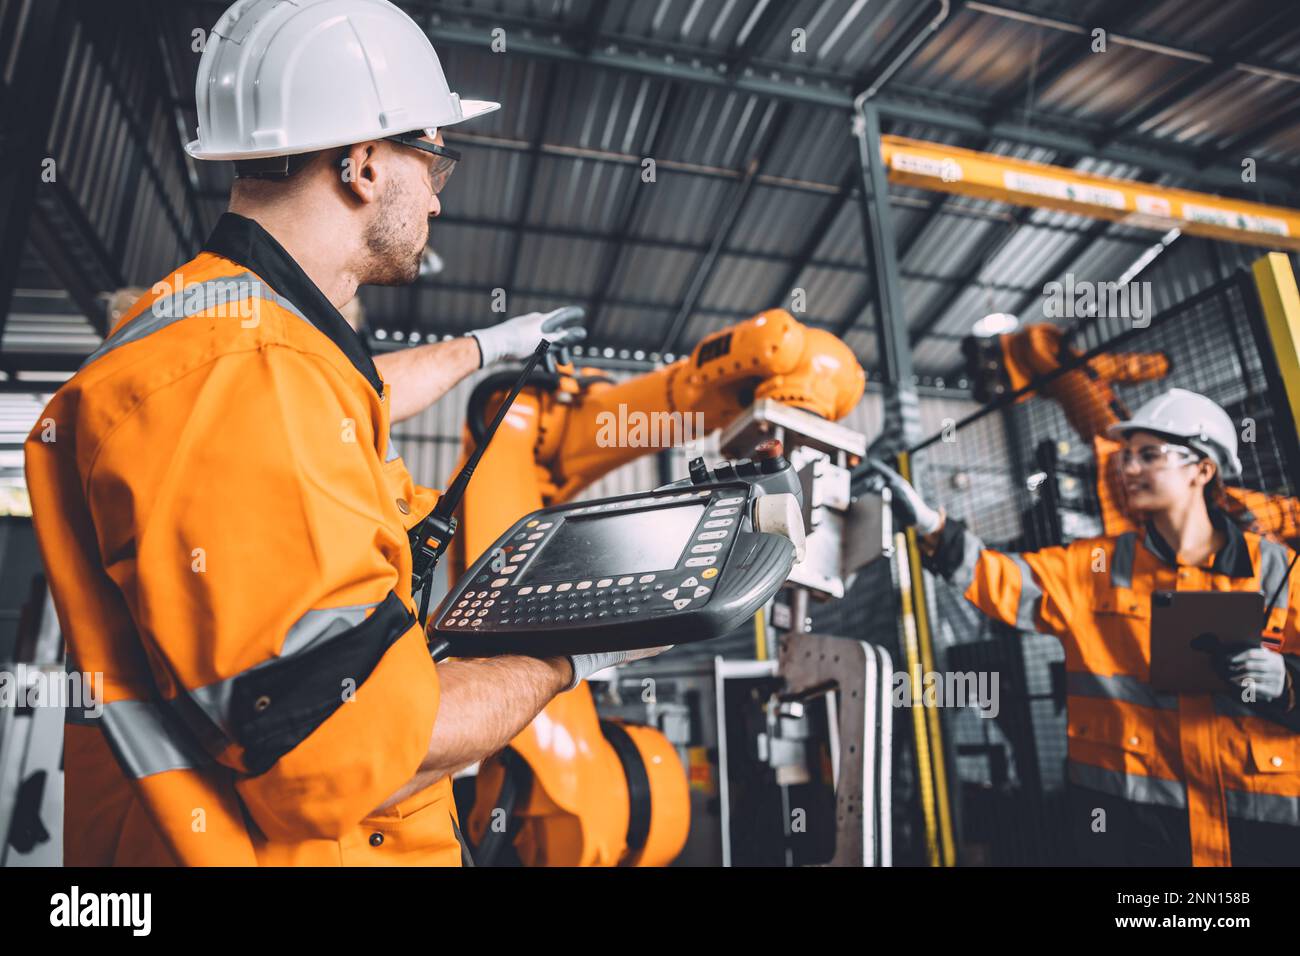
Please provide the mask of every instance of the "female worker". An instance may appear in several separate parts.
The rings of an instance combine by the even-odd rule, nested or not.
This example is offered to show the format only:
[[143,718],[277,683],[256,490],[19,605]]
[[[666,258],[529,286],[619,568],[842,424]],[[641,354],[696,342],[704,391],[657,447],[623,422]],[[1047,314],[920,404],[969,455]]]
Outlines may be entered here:
[[[1284,546],[1239,529],[1215,503],[1223,476],[1240,476],[1236,431],[1220,406],[1196,393],[1175,388],[1143,405],[1132,419],[1112,426],[1111,434],[1126,441],[1120,458],[1130,507],[1146,519],[1143,530],[1010,555],[988,549],[964,524],[930,508],[901,476],[876,461],[871,465],[891,487],[899,520],[918,529],[926,567],[952,581],[981,612],[1010,626],[1056,635],[1064,645],[1068,709],[1069,828],[1081,862],[1092,864],[1196,865],[1289,864],[1300,860],[1300,713],[1295,696],[1300,677],[1300,589],[1289,579],[1290,553]],[[1149,685],[1151,594],[1155,591],[1250,591],[1279,596],[1262,631],[1263,646],[1229,648],[1215,662],[1225,681],[1222,693],[1159,693]]]

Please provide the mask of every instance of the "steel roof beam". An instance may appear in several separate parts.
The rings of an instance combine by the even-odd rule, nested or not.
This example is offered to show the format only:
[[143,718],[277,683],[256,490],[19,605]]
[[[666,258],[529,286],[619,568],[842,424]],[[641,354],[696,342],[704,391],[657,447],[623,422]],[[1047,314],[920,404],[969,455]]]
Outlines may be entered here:
[[179,103],[179,89],[172,62],[167,53],[167,43],[164,31],[165,19],[162,9],[173,10],[175,5],[154,0],[152,14],[155,24],[154,36],[157,45],[156,52],[162,75],[163,91],[166,95],[162,105],[172,113],[177,132],[175,153],[185,190],[187,204],[197,232],[202,233],[205,229],[204,219],[198,200],[199,184],[196,172],[185,148],[189,136],[183,111]]
[[[1017,89],[1000,98],[989,112],[989,122],[994,124],[1006,118],[1017,104],[1024,102],[1031,93],[1040,93],[1051,88],[1057,81],[1095,54],[1091,52],[1090,37],[1083,37],[1084,48],[1081,52],[1076,44],[1063,39],[1058,49],[1041,70],[1032,65],[1029,74]],[[1132,0],[1110,0],[1088,16],[1094,28],[1104,28],[1125,9],[1132,11],[1134,7]]]
[[728,55],[725,62],[729,73],[741,73],[748,68],[758,54],[769,46],[775,38],[786,14],[790,11],[789,5],[778,0],[758,0],[760,6],[756,21],[750,28],[745,40]]
[[[727,87],[750,93],[845,110],[852,108],[853,81],[812,71],[795,71],[783,66],[775,75],[731,75],[724,59],[706,63],[710,51],[623,36],[611,38],[603,49],[585,49],[585,37],[558,23],[423,3],[420,7],[439,16],[425,28],[435,42],[481,49],[489,48],[491,37],[482,27],[443,22],[442,17],[488,25],[514,25],[523,36],[510,36],[510,50],[521,55],[570,61],[702,85]],[[895,91],[872,100],[885,117],[1138,166],[1185,178],[1191,183],[1222,189],[1242,190],[1239,164],[1205,163],[1199,152],[1148,137],[1123,135],[1098,146],[1111,130],[1067,118],[1032,114],[1016,120],[1013,115],[992,124],[981,114],[990,104],[959,100],[921,90]],[[1045,17],[1028,10],[986,3],[967,2],[965,8],[1070,32],[1087,32],[1087,27],[1059,17]],[[1109,41],[1200,63],[1213,63],[1213,55],[1131,35],[1109,34]],[[1300,202],[1300,168],[1280,173],[1263,172],[1255,185],[1286,195],[1289,202]],[[1258,75],[1300,80],[1300,76],[1277,65],[1237,61],[1233,67]],[[204,0],[208,6],[225,8],[226,0]]]
[[103,22],[84,22],[88,39],[88,46],[103,72],[106,82],[122,111],[122,119],[132,140],[136,143],[144,171],[157,193],[160,206],[179,241],[192,243],[195,252],[202,245],[202,239],[197,232],[197,223],[188,238],[179,212],[171,202],[161,170],[150,151],[150,137],[136,110],[136,103],[127,93],[114,70],[115,62],[121,62],[114,54],[120,51],[104,51],[100,45],[106,38],[102,28]]
[[[1090,35],[1097,25],[1055,16],[1043,15],[1029,8],[973,1],[966,4],[966,9],[979,13],[989,14],[1063,32]],[[1107,43],[1138,49],[1178,59],[1206,64],[1215,61],[1212,51],[1168,43],[1155,37],[1141,35],[1126,31],[1108,31],[1106,37]],[[1233,65],[1234,69],[1255,75],[1260,75],[1300,84],[1300,74],[1286,65],[1239,59]]]
[[[854,185],[860,180],[856,169],[851,163],[837,194],[827,201],[821,213],[814,222],[803,245],[792,259],[788,257],[779,257],[790,263],[773,289],[772,302],[783,302],[807,267],[817,265],[815,254],[825,238],[826,234],[857,192]],[[852,264],[851,269],[861,269],[860,265]]]
[[[989,104],[955,99],[924,91],[896,88],[892,92],[879,94],[873,101],[884,117],[997,139],[1002,139],[1142,167],[1186,178],[1190,182],[1227,189],[1241,190],[1240,167],[1222,164],[1200,167],[1196,152],[1147,137],[1126,137],[1099,148],[1094,141],[1108,131],[1101,126],[1038,113],[1018,120],[1019,110],[992,124],[981,113]],[[512,37],[510,50],[522,55],[570,61],[702,85],[723,87],[779,99],[850,111],[854,94],[846,81],[796,82],[798,71],[785,70],[781,77],[730,75],[721,63],[685,62],[619,50],[600,49],[585,53],[563,39],[556,41],[526,37]],[[486,49],[491,37],[481,29],[442,23],[428,29],[433,42]],[[1261,173],[1258,185],[1295,197],[1300,196],[1300,168],[1283,174]]]
[[[103,336],[107,335],[109,322],[106,309],[99,297],[100,290],[94,280],[96,271],[93,265],[84,261],[75,253],[49,220],[46,209],[38,207],[33,213],[30,225],[30,241],[49,269],[96,332]],[[68,217],[83,234],[83,240],[94,249],[99,237],[85,237],[84,215],[78,207],[75,211],[67,210]],[[110,281],[122,278],[115,272],[116,266],[110,264],[107,274]],[[69,195],[64,202],[72,203]],[[117,288],[125,283],[118,282]]]
[[511,245],[507,260],[506,276],[507,280],[505,287],[512,295],[518,278],[520,259],[525,234],[523,227],[527,220],[543,157],[538,149],[549,126],[554,104],[554,94],[561,66],[557,64],[551,64],[545,82],[541,108],[541,114],[531,152],[532,158],[524,183],[518,216],[512,230]]
[[735,188],[708,250],[694,270],[685,294],[664,338],[664,343],[660,351],[675,351],[677,342],[685,330],[690,317],[712,277],[718,261],[729,243],[744,207],[751,193],[755,178],[787,123],[790,113],[789,104],[773,104],[755,134],[744,177]]
[[71,33],[61,28],[67,13],[63,0],[35,4],[17,51],[13,87],[4,87],[3,116],[4,163],[0,170],[0,339],[17,282],[39,192],[46,185],[40,183],[41,160],[45,156]]
[[1207,163],[1234,155],[1239,165],[1250,148],[1262,145],[1283,131],[1294,127],[1300,123],[1300,102],[1278,113],[1268,120],[1231,138],[1220,146],[1206,148],[1205,155]]
[[[633,168],[633,176],[619,200],[619,207],[615,220],[617,226],[603,255],[597,273],[597,283],[587,302],[587,318],[589,334],[594,338],[603,321],[603,311],[632,229],[638,217],[647,193],[639,161]],[[664,119],[680,95],[679,88],[670,84],[663,87],[643,140],[643,156],[653,157],[665,129]]]
[[[980,246],[961,276],[961,282],[908,331],[910,344],[914,347],[927,337],[972,283],[976,282],[986,266],[1031,218],[1034,207],[1023,207],[1015,212],[1007,229]],[[1033,70],[1016,90],[1002,97],[986,117],[991,126],[1004,121],[1018,103],[1023,101],[1035,90],[1046,90],[1093,54],[1088,44],[1082,52],[1069,43],[1063,43],[1042,71]],[[1127,9],[1132,9],[1131,0],[1108,0],[1089,19],[1104,26]],[[1072,165],[1078,157],[1066,158],[1057,156],[1058,165]],[[991,142],[986,139],[985,150],[991,146]]]
[[[444,281],[430,278],[412,287],[422,290],[487,295],[491,290],[481,283],[461,281]],[[667,312],[673,312],[678,304],[674,301],[659,301],[619,296],[605,298],[606,304],[617,307]],[[585,293],[557,289],[519,288],[514,291],[517,296],[528,298],[551,299],[556,301],[582,299]],[[905,272],[901,274],[905,278],[941,285],[956,285],[961,279],[913,272]],[[695,314],[751,314],[742,309],[733,310],[701,306],[694,308]],[[994,291],[1024,293],[1031,291],[1029,287],[998,283],[987,286]],[[844,271],[861,271],[861,266],[845,267]]]
[[[971,257],[966,268],[952,289],[915,324],[909,332],[910,345],[914,347],[931,334],[933,329],[947,314],[949,310],[967,291],[971,286],[977,284],[980,275],[989,263],[1010,241],[1036,210],[1032,207],[1024,207],[1019,210],[1013,223],[1006,229],[994,235],[991,240],[983,243]],[[1033,292],[1032,287],[1026,294]]]
[[1098,145],[1104,147],[1119,138],[1139,131],[1142,126],[1233,70],[1235,51],[1249,50],[1252,45],[1272,37],[1276,30],[1287,25],[1295,16],[1295,11],[1289,7],[1284,5],[1241,37],[1234,40],[1223,52],[1212,54],[1212,62],[1198,64],[1190,73],[1136,111],[1124,116],[1112,131],[1098,138]]
[[1098,241],[1113,224],[1106,220],[1099,220],[1091,226],[1088,234],[1076,238],[1063,253],[1054,259],[1012,309],[1011,314],[1018,316],[1042,296],[1044,285],[1059,275],[1084,254]]

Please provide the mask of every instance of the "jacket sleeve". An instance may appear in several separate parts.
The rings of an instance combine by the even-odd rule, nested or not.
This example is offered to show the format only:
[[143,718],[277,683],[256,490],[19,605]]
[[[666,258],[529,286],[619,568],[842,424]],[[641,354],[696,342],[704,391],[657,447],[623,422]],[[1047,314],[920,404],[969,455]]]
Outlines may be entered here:
[[125,596],[161,697],[182,711],[207,753],[236,771],[236,788],[254,822],[271,839],[335,838],[362,819],[412,777],[426,754],[439,699],[437,674],[410,606],[408,545],[374,445],[374,410],[341,373],[322,359],[280,345],[223,356],[148,394],[104,443],[86,480],[104,565]]
[[982,541],[959,520],[950,518],[943,528],[937,548],[922,561],[929,570],[942,576],[961,589],[964,596],[983,613],[1012,627],[1059,635],[1069,631],[1073,598],[1070,550],[1062,546],[1015,554],[1006,554],[986,548]]

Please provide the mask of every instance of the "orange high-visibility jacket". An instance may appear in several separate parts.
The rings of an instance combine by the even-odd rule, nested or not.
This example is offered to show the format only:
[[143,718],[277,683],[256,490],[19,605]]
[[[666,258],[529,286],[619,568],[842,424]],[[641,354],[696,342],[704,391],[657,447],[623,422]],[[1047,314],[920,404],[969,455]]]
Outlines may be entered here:
[[390,396],[361,340],[281,246],[255,222],[227,213],[199,256],[153,287],[51,401],[26,443],[26,471],[39,543],[68,650],[69,668],[102,675],[104,710],[98,717],[70,708],[65,737],[65,859],[68,864],[299,865],[460,864],[450,781],[446,778],[379,815],[373,812],[414,775],[427,750],[439,701],[439,679],[416,618],[407,530],[431,511],[437,492],[416,486],[389,438]]
[[1154,528],[1018,554],[1004,554],[988,548],[959,521],[949,521],[929,565],[964,590],[964,596],[985,614],[1016,628],[1056,635],[1064,646],[1067,693],[1068,777],[1073,783],[1136,803],[1179,809],[1187,814],[1194,865],[1231,865],[1228,817],[1300,827],[1300,735],[1287,725],[1296,725],[1296,653],[1300,648],[1300,590],[1293,576],[1271,613],[1263,634],[1286,654],[1288,677],[1285,699],[1269,704],[1243,702],[1239,694],[1159,694],[1149,684],[1151,596],[1154,591],[1261,591],[1268,600],[1285,578],[1290,555],[1284,546],[1237,529],[1221,511],[1211,515],[1228,542],[1206,567],[1182,566]]

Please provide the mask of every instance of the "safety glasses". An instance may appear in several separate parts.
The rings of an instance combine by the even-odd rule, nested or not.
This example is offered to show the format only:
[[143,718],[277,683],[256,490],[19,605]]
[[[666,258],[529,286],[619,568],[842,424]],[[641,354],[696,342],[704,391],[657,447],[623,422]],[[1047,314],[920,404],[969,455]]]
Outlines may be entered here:
[[1121,467],[1126,469],[1136,462],[1142,469],[1151,469],[1169,460],[1173,452],[1172,464],[1176,466],[1198,462],[1200,457],[1184,446],[1165,444],[1143,446],[1135,451],[1126,448],[1120,454]]
[[430,179],[434,195],[438,194],[445,186],[461,156],[459,152],[448,147],[436,144],[420,137],[428,134],[424,132],[413,132],[384,137],[389,141],[420,150],[435,157]]

